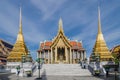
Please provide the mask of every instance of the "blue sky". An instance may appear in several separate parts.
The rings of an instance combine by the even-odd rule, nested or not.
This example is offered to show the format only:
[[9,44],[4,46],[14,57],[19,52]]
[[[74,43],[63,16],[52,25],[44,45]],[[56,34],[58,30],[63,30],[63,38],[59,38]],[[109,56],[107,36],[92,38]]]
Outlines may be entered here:
[[58,22],[60,17],[62,18],[64,31],[66,36],[72,40],[76,40],[81,41],[81,39],[83,43],[83,47],[86,49],[88,58],[90,55],[96,39],[98,24],[98,2],[100,7],[101,13],[101,19],[102,31],[108,47],[110,49],[116,45],[120,44],[120,0],[99,0],[99,3],[98,0],[20,0],[0,0],[0,38],[13,44],[15,43],[18,32],[19,26],[19,12],[20,4],[21,2],[22,10],[22,14],[23,32],[25,41],[28,48],[29,48],[34,59],[36,58],[37,51],[39,47],[40,42],[46,40],[51,40],[56,36],[58,29]]

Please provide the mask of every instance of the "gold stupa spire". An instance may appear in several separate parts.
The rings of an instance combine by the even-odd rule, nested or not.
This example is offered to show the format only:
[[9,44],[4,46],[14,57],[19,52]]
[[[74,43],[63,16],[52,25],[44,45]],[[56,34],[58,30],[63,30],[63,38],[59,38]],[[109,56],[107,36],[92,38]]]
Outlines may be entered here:
[[20,9],[20,17],[19,28],[19,33],[22,34],[22,17],[21,6]]
[[97,41],[101,40],[105,41],[101,30],[101,25],[100,12],[100,8],[98,6],[98,32],[97,37]]
[[100,8],[98,6],[98,34],[102,34],[101,28],[101,24],[100,15]]
[[25,44],[23,35],[22,30],[22,15],[21,6],[20,8],[20,17],[19,30],[17,37],[16,44],[15,42],[14,46],[7,59],[9,63],[10,62],[21,62],[22,58],[21,60],[23,54],[25,57],[28,53],[28,50]]
[[24,41],[24,39],[22,31],[22,15],[21,6],[20,9],[20,16],[19,29],[18,36],[17,37],[17,41]]
[[62,18],[60,18],[59,21],[59,32],[63,32],[63,25]]
[[[101,56],[100,57],[100,61],[107,61],[111,58],[112,58],[109,50],[107,46],[102,33],[101,26],[100,13],[100,9],[98,6],[98,34],[97,35],[95,44],[93,50],[92,54],[95,55]],[[91,56],[92,56],[92,55],[91,54]]]

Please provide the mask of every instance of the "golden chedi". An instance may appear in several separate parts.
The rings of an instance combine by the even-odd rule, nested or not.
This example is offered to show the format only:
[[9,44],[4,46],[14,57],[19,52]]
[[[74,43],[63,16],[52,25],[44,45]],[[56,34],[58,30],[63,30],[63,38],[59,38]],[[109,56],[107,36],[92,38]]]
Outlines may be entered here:
[[96,39],[96,40],[92,53],[90,57],[90,61],[92,58],[92,56],[99,56],[101,62],[102,61],[109,61],[112,57],[110,52],[107,46],[102,33],[101,27],[100,14],[100,10],[98,7],[98,33]]
[[7,59],[9,63],[10,62],[21,62],[22,58],[21,60],[22,56],[22,55],[27,56],[28,52],[28,50],[26,46],[24,41],[24,37],[22,31],[22,20],[21,7],[20,9],[20,17],[19,30],[17,37],[16,44],[15,42],[14,46]]

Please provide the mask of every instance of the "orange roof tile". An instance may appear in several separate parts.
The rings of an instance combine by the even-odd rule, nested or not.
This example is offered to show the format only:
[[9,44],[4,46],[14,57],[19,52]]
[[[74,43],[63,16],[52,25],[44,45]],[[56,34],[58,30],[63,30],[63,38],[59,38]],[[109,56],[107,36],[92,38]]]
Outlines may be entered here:
[[45,44],[45,46],[49,46],[53,43],[51,42],[45,42],[44,46]]
[[72,46],[76,46],[77,44],[77,42],[75,41],[70,41],[70,43]]
[[[72,44],[72,49],[83,50],[85,49],[83,48],[81,43],[79,42],[74,41],[70,41],[71,46]],[[40,44],[40,49],[44,49],[45,50],[50,49],[50,47],[52,43],[51,41],[47,41]]]

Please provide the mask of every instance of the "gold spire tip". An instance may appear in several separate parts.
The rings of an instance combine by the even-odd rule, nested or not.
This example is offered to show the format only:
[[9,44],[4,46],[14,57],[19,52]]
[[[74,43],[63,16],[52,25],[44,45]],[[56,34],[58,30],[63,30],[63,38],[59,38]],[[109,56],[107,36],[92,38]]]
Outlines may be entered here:
[[62,18],[60,16],[59,23],[59,31],[63,31],[63,25]]
[[100,7],[98,5],[98,32],[99,34],[102,33],[101,29],[101,25],[100,12]]
[[22,14],[21,5],[20,8],[20,17],[19,28],[19,33],[22,33]]

